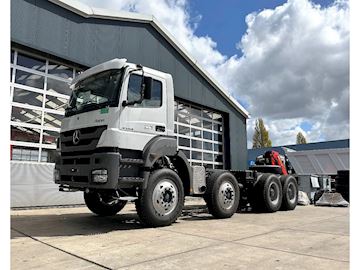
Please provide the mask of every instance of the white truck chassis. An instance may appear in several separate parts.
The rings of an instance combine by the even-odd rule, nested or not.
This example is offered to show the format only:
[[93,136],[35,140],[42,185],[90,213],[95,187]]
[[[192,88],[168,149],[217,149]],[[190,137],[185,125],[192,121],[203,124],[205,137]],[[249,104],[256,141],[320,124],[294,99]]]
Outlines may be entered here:
[[57,144],[58,153],[54,173],[55,183],[59,184],[59,191],[83,191],[86,204],[91,211],[98,215],[115,215],[124,207],[127,201],[134,201],[140,219],[144,225],[153,227],[170,225],[177,219],[183,209],[185,196],[199,196],[203,197],[211,214],[217,218],[230,218],[240,206],[248,206],[257,211],[273,212],[281,209],[292,210],[296,207],[298,194],[297,182],[293,176],[280,174],[281,170],[276,166],[262,166],[242,171],[208,170],[201,166],[190,166],[185,154],[179,149],[174,134],[174,93],[171,75],[138,65],[127,63],[126,59],[115,59],[89,69],[75,78],[72,85],[73,91],[62,125],[60,137]]

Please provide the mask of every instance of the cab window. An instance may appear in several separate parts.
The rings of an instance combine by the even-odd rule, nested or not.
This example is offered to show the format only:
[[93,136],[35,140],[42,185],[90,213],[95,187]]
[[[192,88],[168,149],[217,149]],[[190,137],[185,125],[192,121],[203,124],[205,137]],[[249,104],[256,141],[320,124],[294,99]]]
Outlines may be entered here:
[[[137,103],[133,105],[136,107],[161,107],[162,103],[162,85],[161,81],[160,81],[153,79],[151,95],[149,99],[144,99],[141,104]],[[130,102],[136,101],[140,99],[141,95],[140,91],[141,91],[142,76],[140,75],[135,74],[131,74],[129,79],[127,101]]]

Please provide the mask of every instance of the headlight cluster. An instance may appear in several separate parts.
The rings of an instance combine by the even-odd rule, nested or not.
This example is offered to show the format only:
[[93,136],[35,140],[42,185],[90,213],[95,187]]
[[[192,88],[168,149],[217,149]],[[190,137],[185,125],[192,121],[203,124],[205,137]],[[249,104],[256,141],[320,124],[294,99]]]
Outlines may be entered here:
[[92,181],[95,183],[106,183],[108,179],[108,174],[106,169],[97,169],[92,171]]

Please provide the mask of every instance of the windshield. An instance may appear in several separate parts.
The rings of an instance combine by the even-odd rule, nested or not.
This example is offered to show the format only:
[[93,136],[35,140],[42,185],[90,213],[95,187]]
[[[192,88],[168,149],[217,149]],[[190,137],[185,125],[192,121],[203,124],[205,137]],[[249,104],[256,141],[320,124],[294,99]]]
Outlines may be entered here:
[[119,93],[120,82],[122,77],[122,70],[109,70],[94,75],[84,79],[76,84],[74,89],[70,98],[69,104],[66,110],[66,114],[67,116],[108,106],[117,106],[118,101]]

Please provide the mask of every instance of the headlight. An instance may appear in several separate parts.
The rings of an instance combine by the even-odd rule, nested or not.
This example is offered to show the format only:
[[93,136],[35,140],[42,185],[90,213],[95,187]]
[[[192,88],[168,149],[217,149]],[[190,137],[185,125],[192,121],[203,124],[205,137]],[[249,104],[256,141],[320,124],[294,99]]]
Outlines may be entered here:
[[55,168],[53,174],[54,182],[61,180],[60,179],[60,171],[59,170]]
[[106,183],[108,179],[107,169],[97,169],[92,171],[92,181],[96,183]]

